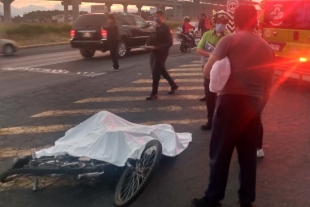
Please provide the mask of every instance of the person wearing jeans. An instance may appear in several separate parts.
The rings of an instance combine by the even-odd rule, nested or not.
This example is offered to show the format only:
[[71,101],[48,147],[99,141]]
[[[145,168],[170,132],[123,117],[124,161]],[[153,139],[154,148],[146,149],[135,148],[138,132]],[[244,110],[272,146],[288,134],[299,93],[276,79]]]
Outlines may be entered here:
[[201,129],[204,130],[210,130],[212,127],[212,123],[214,112],[216,106],[216,102],[217,94],[210,91],[209,87],[210,83],[210,79],[205,77],[204,78],[204,82],[205,100],[207,108],[207,118],[208,122],[206,124],[201,126]]
[[221,205],[220,201],[224,199],[232,155],[235,148],[237,149],[239,165],[240,165],[239,179],[240,187],[238,193],[240,207],[253,207],[256,195],[256,181],[257,147],[261,125],[261,114],[262,108],[267,102],[270,94],[274,72],[273,64],[274,66],[275,55],[268,43],[253,33],[257,23],[257,12],[254,6],[246,5],[241,5],[235,10],[234,19],[236,33],[223,37],[217,45],[204,68],[204,73],[205,77],[209,78],[211,69],[215,62],[228,57],[231,71],[229,78],[224,87],[218,94],[213,119],[209,153],[210,159],[210,168],[209,183],[203,198],[194,198],[191,203],[192,207],[217,207]]
[[[197,53],[201,55],[202,57],[202,64],[204,68],[204,66],[206,62],[206,60],[211,54],[211,52],[206,50],[207,45],[210,44],[214,46],[216,46],[219,41],[227,34],[225,30],[226,25],[228,22],[228,17],[227,13],[223,11],[218,11],[213,17],[213,21],[216,25],[214,29],[209,31],[205,33],[204,34],[198,45],[197,49]],[[216,94],[210,91],[209,86],[210,82],[210,78],[204,77],[204,85],[205,97],[201,99],[201,100],[206,102],[207,110],[207,118],[208,122],[200,127],[203,130],[211,130],[212,126],[212,120],[214,112],[216,99]]]

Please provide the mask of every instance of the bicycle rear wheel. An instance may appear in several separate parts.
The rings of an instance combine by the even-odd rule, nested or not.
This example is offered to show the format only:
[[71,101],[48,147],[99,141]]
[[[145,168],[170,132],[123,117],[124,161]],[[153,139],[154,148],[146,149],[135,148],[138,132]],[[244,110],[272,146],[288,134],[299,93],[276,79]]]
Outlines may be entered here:
[[137,161],[136,166],[131,167],[127,167],[121,177],[116,189],[115,196],[115,204],[122,207],[127,206],[133,202],[142,192],[145,188],[147,184],[152,176],[160,161],[162,153],[162,146],[160,142],[156,140],[152,140],[146,144],[144,151],[142,152],[140,160]]

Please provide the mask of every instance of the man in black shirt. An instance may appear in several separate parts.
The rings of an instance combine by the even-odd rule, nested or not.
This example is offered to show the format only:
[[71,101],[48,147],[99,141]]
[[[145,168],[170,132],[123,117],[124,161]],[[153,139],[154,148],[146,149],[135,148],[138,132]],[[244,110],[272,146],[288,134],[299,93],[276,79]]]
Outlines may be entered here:
[[119,39],[119,32],[118,27],[116,23],[114,15],[110,14],[108,16],[108,21],[109,25],[106,27],[103,28],[107,31],[107,41],[109,46],[110,52],[111,57],[113,62],[113,66],[112,70],[115,71],[119,71],[118,55]]
[[161,75],[167,80],[171,87],[169,94],[173,94],[178,87],[167,71],[165,65],[166,60],[168,56],[170,47],[173,45],[173,40],[172,33],[168,25],[164,23],[163,11],[157,11],[155,16],[155,20],[158,25],[156,28],[156,33],[155,38],[151,47],[152,51],[150,60],[152,71],[152,75],[153,81],[151,94],[145,100],[153,100],[158,98],[157,93],[158,95],[158,88]]

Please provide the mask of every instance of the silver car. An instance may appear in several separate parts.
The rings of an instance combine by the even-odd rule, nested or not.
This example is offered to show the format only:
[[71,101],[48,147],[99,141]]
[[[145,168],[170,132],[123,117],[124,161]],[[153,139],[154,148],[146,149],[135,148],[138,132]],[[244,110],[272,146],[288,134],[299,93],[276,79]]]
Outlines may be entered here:
[[0,54],[2,54],[6,56],[10,56],[14,54],[16,51],[17,53],[18,47],[15,41],[10,40],[6,39],[1,39],[0,37]]

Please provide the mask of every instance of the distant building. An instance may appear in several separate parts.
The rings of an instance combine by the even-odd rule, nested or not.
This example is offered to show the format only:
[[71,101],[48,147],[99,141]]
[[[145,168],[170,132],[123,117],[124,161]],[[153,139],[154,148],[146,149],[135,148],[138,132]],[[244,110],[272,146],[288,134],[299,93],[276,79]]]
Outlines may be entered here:
[[[65,21],[65,19],[64,14],[60,14],[58,15],[52,16],[52,22],[55,23],[64,23]],[[72,15],[68,15],[68,22],[71,23],[73,22],[73,19]]]
[[104,5],[91,5],[91,13],[107,13],[108,11],[107,7]]
[[150,14],[155,14],[157,12],[157,8],[152,8],[154,7],[150,8]]

